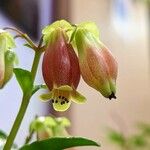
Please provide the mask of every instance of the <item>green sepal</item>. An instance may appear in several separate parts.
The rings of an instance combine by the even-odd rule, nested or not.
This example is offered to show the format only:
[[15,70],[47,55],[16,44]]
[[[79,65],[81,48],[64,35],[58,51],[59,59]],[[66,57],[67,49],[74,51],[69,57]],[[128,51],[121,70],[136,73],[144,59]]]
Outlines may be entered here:
[[15,42],[13,36],[9,33],[5,31],[1,32],[0,33],[0,46],[2,44],[3,40],[2,39],[6,40],[5,41],[5,51],[6,51],[10,49],[15,47]]
[[81,23],[77,26],[79,30],[79,28],[81,28],[85,29],[89,32],[98,40],[99,40],[100,36],[98,27],[97,26],[94,22],[88,21],[86,21]]
[[74,39],[75,37],[74,42],[75,44],[79,55],[81,60],[83,59],[84,56],[85,58],[87,48],[92,47],[97,47],[99,43],[99,40],[96,39],[93,34],[86,29],[82,28],[78,28],[77,30]]
[[57,117],[59,118],[55,118],[56,122],[59,124],[60,124],[65,127],[69,127],[71,124],[70,120],[68,118],[64,117]]
[[[47,46],[50,40],[51,42],[51,38],[54,36],[52,34],[54,30],[58,29],[62,29],[64,31],[68,31],[72,30],[72,27],[70,23],[65,20],[61,20],[57,21],[48,26],[45,27],[42,31],[43,36],[43,40]],[[70,33],[69,34],[70,36]]]
[[47,130],[45,129],[50,128],[56,126],[56,124],[55,120],[51,117],[39,117],[37,118],[33,121],[31,122],[30,127],[30,132],[34,131],[37,132],[41,131],[42,130]]
[[31,72],[30,72],[27,70],[26,70],[19,68],[14,68],[14,70],[13,70],[15,74],[17,80],[24,94],[25,93],[31,91],[32,91],[33,87],[33,81],[32,77]]
[[13,74],[14,63],[15,61],[16,56],[14,52],[9,50],[5,52],[5,70],[4,81],[3,85],[4,87],[5,83],[7,83],[11,78]]

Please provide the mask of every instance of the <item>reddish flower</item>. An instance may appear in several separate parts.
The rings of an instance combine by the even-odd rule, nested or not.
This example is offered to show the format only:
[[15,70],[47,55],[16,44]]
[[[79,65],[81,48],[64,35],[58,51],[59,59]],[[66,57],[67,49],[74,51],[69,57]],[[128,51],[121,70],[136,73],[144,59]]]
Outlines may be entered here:
[[79,62],[80,66],[81,74],[85,82],[90,86],[97,90],[105,97],[110,99],[112,98],[116,98],[115,94],[116,92],[116,88],[117,68],[117,63],[111,53],[105,45],[99,41],[90,33],[85,29],[77,29],[75,37],[75,40],[78,51],[79,57]]
[[80,77],[80,71],[79,66],[78,59],[71,45],[67,43],[68,39],[66,34],[65,33],[62,29],[58,28],[59,29],[55,29],[51,35],[51,38],[49,42],[48,47],[45,52],[43,59],[42,67],[43,75],[45,82],[51,92],[50,93],[45,95],[40,96],[44,99],[51,99],[53,103],[54,109],[59,111],[63,111],[69,108],[69,107],[71,103],[71,99],[75,101],[75,102],[79,102],[81,103],[85,101],[85,98],[76,91],[76,89],[79,83]]

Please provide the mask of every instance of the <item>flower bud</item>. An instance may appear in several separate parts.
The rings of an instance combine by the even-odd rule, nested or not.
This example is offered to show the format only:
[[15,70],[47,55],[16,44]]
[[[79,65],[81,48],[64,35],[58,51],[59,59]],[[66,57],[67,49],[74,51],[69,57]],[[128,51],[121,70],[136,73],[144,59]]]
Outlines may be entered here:
[[13,69],[16,56],[14,52],[11,50],[14,46],[15,47],[14,39],[13,38],[9,33],[5,31],[0,29],[0,88],[3,88],[6,83],[10,80],[13,74]]
[[[52,100],[53,105],[55,110],[59,111],[63,111],[69,108],[69,107],[71,103],[71,99],[74,99],[75,102],[84,102],[85,98],[79,94],[76,90],[77,87],[79,83],[80,77],[80,71],[79,66],[78,59],[71,45],[67,43],[68,39],[66,34],[61,28],[57,28],[51,33],[51,37],[49,41],[49,43],[44,55],[43,60],[42,67],[43,77],[45,81],[46,84],[51,92],[47,98]],[[40,97],[44,97],[46,96],[42,96]],[[79,97],[79,101],[77,100]]]
[[117,68],[117,63],[111,53],[105,45],[99,41],[90,33],[85,29],[77,29],[75,36],[75,42],[77,47],[79,58],[79,62],[80,66],[81,74],[84,80],[88,85],[92,87],[98,91],[105,97],[110,99],[112,98],[116,98],[115,94],[116,92],[116,88]]

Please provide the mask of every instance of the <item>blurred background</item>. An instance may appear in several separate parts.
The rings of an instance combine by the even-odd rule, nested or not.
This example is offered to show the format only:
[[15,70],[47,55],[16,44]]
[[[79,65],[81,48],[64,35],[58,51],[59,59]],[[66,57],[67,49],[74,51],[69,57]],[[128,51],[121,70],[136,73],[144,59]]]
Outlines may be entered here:
[[[15,0],[0,0],[0,28],[14,26],[22,30],[27,33],[36,41],[38,40],[41,34],[41,29],[45,26],[58,19],[65,19],[77,24],[83,21],[94,21],[99,26],[101,39],[109,48],[117,59],[119,66],[119,71],[117,83],[117,100],[110,101],[104,98],[96,91],[89,87],[81,80],[79,87],[79,89],[88,99],[87,103],[83,105],[79,105],[73,104],[70,110],[66,113],[60,113],[56,115],[61,116],[67,115],[73,123],[70,131],[72,135],[84,136],[101,142],[102,147],[99,149],[106,150],[116,150],[116,147],[110,144],[107,138],[107,126],[120,131],[127,135],[135,132],[134,127],[135,123],[140,122],[150,123],[150,98],[150,43],[150,5],[149,0],[94,0],[90,1],[84,0]],[[0,91],[1,98],[0,99],[0,128],[9,133],[11,127],[20,105],[21,91],[14,78],[6,85],[6,88]],[[38,100],[38,92],[32,99],[27,112],[16,139],[16,143],[21,144],[24,142],[23,138],[26,134],[29,122],[33,119],[35,115],[45,115],[53,112],[49,104],[44,104]],[[28,49],[23,47],[22,45],[24,41],[20,39],[16,39],[17,45],[16,51],[20,60],[19,66],[21,66],[26,69],[29,69],[33,58],[33,53]],[[38,83],[42,83],[43,81],[40,68],[39,66],[39,73],[36,79]],[[98,148],[77,148],[80,149],[93,150]]]

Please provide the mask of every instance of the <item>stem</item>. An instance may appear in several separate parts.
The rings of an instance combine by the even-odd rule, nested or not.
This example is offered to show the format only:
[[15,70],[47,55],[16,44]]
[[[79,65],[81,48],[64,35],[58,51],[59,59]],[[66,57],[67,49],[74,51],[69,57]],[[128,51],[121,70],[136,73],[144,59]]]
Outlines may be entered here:
[[12,30],[18,33],[19,35],[16,36],[19,37],[26,39],[25,40],[30,44],[28,45],[32,45],[31,46],[35,51],[37,47],[36,46],[32,41],[28,35],[15,28],[7,27],[5,27],[4,30]]
[[12,128],[10,133],[8,137],[5,145],[3,150],[10,150],[13,144],[13,142],[19,129],[21,123],[27,108],[28,104],[29,104],[30,96],[31,95],[23,95],[22,102],[17,116]]
[[[23,94],[22,102],[18,113],[12,128],[10,133],[8,137],[5,145],[3,150],[10,150],[13,144],[15,138],[20,126],[26,111],[31,97],[32,97],[32,89],[26,93]],[[36,51],[35,54],[32,67],[31,71],[32,79],[33,77],[33,82],[34,82],[38,66],[40,58],[40,57],[42,53],[38,51]]]

